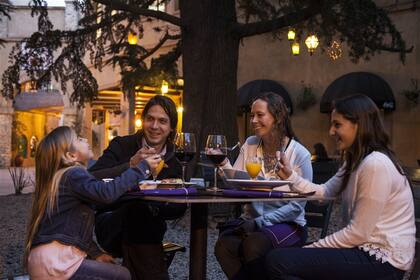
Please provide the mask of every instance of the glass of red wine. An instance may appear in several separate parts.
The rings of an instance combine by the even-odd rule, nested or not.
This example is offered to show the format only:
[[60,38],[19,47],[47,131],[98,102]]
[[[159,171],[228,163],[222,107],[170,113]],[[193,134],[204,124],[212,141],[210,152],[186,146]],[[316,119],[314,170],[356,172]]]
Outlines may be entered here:
[[219,167],[226,157],[227,155],[227,146],[226,137],[223,135],[208,135],[206,143],[205,151],[206,157],[210,160],[211,160],[215,167],[214,172],[214,187],[209,190],[215,191],[219,191],[218,187],[217,186],[217,174]]
[[194,158],[196,151],[196,142],[195,135],[192,133],[186,133],[180,132],[176,134],[174,142],[175,146],[175,155],[177,159],[180,163],[182,167],[182,176],[183,186],[184,188],[185,176],[185,171],[186,167],[190,161]]

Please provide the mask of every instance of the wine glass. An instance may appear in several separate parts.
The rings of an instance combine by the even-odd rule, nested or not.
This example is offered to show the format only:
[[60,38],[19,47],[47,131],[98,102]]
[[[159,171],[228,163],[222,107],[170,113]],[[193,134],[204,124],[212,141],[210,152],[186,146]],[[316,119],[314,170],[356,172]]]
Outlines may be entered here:
[[186,133],[180,132],[176,134],[174,142],[175,146],[175,155],[177,159],[180,163],[182,167],[182,176],[183,186],[184,188],[185,176],[185,170],[188,163],[194,158],[196,151],[196,144],[195,135],[192,133]]
[[261,170],[262,166],[262,161],[260,157],[255,156],[251,156],[246,159],[246,164],[245,166],[248,173],[252,180],[255,180],[256,176],[257,177]]
[[208,135],[206,143],[205,151],[206,157],[212,161],[215,166],[214,173],[214,187],[210,190],[215,191],[219,191],[218,187],[217,186],[217,174],[219,167],[226,157],[227,155],[227,150],[226,137],[223,135]]
[[157,177],[164,167],[165,165],[165,163],[163,159],[161,159],[158,165],[152,174],[153,180],[156,181],[157,179]]

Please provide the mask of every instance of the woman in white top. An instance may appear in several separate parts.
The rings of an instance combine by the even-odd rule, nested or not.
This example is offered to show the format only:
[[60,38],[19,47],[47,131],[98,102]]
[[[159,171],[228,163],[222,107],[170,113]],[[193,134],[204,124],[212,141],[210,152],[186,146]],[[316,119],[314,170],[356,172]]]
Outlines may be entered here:
[[[270,250],[277,247],[299,246],[305,243],[307,234],[305,226],[306,222],[304,216],[304,202],[273,202],[267,203],[255,202],[244,207],[244,212],[240,219],[233,220],[221,226],[221,232],[215,248],[216,257],[229,279],[247,279],[262,278],[264,274],[264,256]],[[269,178],[278,178],[274,170],[276,162],[276,151],[281,150],[285,152],[286,156],[292,164],[295,171],[308,180],[312,180],[312,169],[309,151],[294,139],[294,134],[291,127],[288,111],[284,101],[279,95],[272,93],[265,93],[252,103],[251,114],[251,124],[255,131],[255,135],[248,138],[242,147],[240,154],[233,167],[234,169],[245,170],[245,163],[248,157],[258,157],[262,159],[262,169],[259,175]],[[233,168],[226,159],[223,168]]]
[[292,189],[302,192],[315,191],[317,195],[327,197],[342,196],[344,228],[304,248],[296,248],[271,251],[267,256],[266,267],[271,279],[402,279],[405,271],[410,269],[413,261],[415,249],[415,227],[413,198],[409,183],[389,146],[389,138],[385,132],[378,109],[371,99],[363,95],[354,95],[335,102],[331,118],[330,135],[335,138],[338,148],[342,151],[344,163],[336,175],[322,185],[316,185],[300,177],[292,168],[284,155],[280,156],[281,168],[278,173],[281,178],[291,180],[293,184]]

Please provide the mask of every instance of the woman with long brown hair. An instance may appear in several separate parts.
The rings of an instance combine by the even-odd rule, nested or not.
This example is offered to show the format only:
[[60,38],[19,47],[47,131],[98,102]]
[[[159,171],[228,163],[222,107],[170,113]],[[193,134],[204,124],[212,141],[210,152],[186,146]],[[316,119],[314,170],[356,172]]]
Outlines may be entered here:
[[[230,279],[264,279],[264,258],[266,253],[273,248],[279,247],[300,246],[306,241],[307,232],[305,227],[306,223],[304,212],[305,203],[293,201],[289,202],[279,201],[266,203],[254,202],[244,206],[244,212],[240,218],[229,222],[223,226],[218,240],[215,247],[215,254],[223,270]],[[232,169],[241,170],[246,170],[246,162],[250,159],[257,158],[262,160],[259,175],[268,178],[278,178],[275,173],[276,151],[283,151],[292,163],[294,170],[308,180],[312,180],[312,169],[309,151],[297,141],[293,131],[287,107],[282,97],[272,92],[261,94],[252,104],[250,122],[256,134],[249,137],[241,148],[241,151]],[[227,160],[222,168],[232,168]]]
[[343,156],[343,164],[338,173],[324,184],[316,185],[302,178],[292,170],[287,158],[279,154],[281,166],[278,175],[293,182],[292,189],[301,192],[316,191],[317,195],[325,197],[342,197],[344,228],[303,248],[289,248],[271,251],[267,257],[267,269],[271,279],[403,279],[404,271],[409,270],[414,259],[415,243],[415,227],[413,198],[409,182],[390,147],[389,138],[385,131],[378,109],[371,99],[363,95],[354,95],[335,102],[331,118],[330,135],[335,138],[337,145]]
[[[125,268],[114,264],[112,257],[101,251],[93,240],[94,211],[92,205],[104,204],[113,202],[128,190],[138,188],[138,181],[146,178],[151,171],[155,169],[160,160],[159,156],[149,157],[123,173],[120,177],[110,182],[104,182],[96,179],[88,173],[83,165],[92,155],[89,145],[85,139],[77,137],[76,133],[69,127],[63,126],[55,129],[42,139],[36,152],[35,162],[36,166],[35,183],[35,190],[31,215],[25,247],[25,262],[31,279],[131,279],[129,271]],[[88,255],[92,260],[85,259]]]

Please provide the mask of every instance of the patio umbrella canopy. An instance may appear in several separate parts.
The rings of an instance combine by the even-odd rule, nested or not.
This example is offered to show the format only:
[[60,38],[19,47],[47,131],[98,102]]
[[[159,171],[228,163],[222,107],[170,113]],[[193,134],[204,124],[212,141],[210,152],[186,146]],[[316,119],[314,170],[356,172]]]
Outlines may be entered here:
[[272,80],[255,80],[250,82],[249,82],[244,85],[238,89],[237,94],[238,107],[242,110],[249,111],[251,104],[255,99],[261,95],[266,92],[272,92],[277,94],[281,96],[285,101],[288,108],[290,114],[294,113],[293,112],[292,102],[290,97],[287,91],[278,83]]
[[391,89],[387,82],[380,77],[374,74],[366,72],[355,72],[347,74],[340,77],[330,84],[326,90],[320,102],[320,113],[330,113],[332,110],[332,104],[334,100],[355,94],[363,94],[371,98],[379,108],[388,111],[394,111],[396,106],[395,98]]

